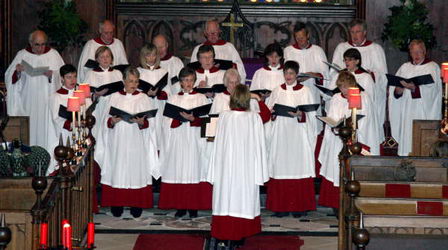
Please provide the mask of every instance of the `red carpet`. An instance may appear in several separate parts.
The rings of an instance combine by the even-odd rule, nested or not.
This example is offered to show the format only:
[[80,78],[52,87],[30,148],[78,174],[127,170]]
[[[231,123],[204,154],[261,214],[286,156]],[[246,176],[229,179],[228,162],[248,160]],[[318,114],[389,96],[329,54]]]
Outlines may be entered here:
[[205,243],[205,236],[198,234],[142,234],[138,237],[133,249],[136,250],[191,250],[202,250]]
[[238,249],[245,250],[298,250],[305,242],[298,237],[300,236],[286,236],[264,235],[258,235],[246,239],[245,243],[243,247]]

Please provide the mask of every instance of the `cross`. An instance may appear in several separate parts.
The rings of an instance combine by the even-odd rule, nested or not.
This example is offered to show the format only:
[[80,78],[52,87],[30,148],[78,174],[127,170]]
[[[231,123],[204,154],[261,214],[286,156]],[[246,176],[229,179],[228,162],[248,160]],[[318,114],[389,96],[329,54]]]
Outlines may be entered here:
[[230,27],[230,42],[235,45],[235,40],[234,33],[239,27],[243,27],[245,25],[242,23],[235,23],[235,19],[233,15],[231,13],[230,18],[230,22],[222,23],[222,26],[226,27]]

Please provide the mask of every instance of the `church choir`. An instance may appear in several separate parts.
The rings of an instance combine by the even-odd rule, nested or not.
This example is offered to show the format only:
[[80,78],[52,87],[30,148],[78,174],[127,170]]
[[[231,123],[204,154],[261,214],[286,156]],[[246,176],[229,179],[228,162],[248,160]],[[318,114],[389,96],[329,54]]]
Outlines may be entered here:
[[[97,141],[95,157],[101,169],[102,206],[110,207],[114,216],[121,216],[125,207],[130,207],[133,217],[140,217],[143,208],[153,207],[152,186],[154,179],[161,178],[159,209],[176,209],[175,217],[198,217],[198,210],[212,210],[212,236],[222,241],[230,240],[242,245],[241,240],[261,231],[259,187],[265,185],[267,189],[266,208],[274,212],[273,216],[282,217],[290,213],[297,218],[316,208],[316,204],[338,209],[339,171],[338,155],[343,143],[336,134],[336,129],[315,118],[323,114],[336,121],[352,116],[347,101],[349,87],[361,88],[362,107],[358,113],[364,116],[358,120],[357,139],[371,155],[379,155],[381,143],[384,139],[382,125],[389,115],[392,126],[392,135],[399,143],[399,155],[409,155],[412,145],[412,119],[441,119],[441,85],[439,65],[427,58],[425,44],[417,39],[409,44],[411,61],[403,64],[395,75],[408,79],[429,74],[434,82],[421,84],[401,81],[399,86],[388,86],[386,58],[381,46],[366,39],[367,27],[363,20],[355,20],[350,23],[350,41],[338,44],[333,54],[332,67],[321,47],[310,43],[310,34],[304,24],[298,22],[293,33],[295,43],[283,49],[278,43],[267,45],[264,55],[267,63],[254,73],[250,88],[245,86],[246,73],[241,58],[233,44],[220,39],[219,21],[210,20],[206,22],[204,34],[207,40],[194,48],[190,62],[198,61],[196,68],[185,67],[180,59],[168,52],[169,43],[162,34],[140,49],[140,67],[118,67],[128,64],[123,44],[113,36],[115,25],[108,20],[100,24],[100,36],[87,42],[82,52],[77,71],[73,65],[64,65],[58,52],[46,46],[47,36],[41,31],[35,31],[30,36],[29,46],[19,52],[5,74],[8,96],[8,114],[30,116],[31,144],[45,146],[51,153],[60,134],[66,137],[72,129],[70,121],[59,116],[59,107],[64,106],[76,87],[76,81],[89,83],[93,91],[87,105],[93,102],[96,106],[93,112],[97,122],[92,132]],[[208,113],[219,116],[214,141],[201,137],[201,128]],[[158,109],[155,115],[136,116],[128,120],[110,114],[112,108],[132,114]],[[46,71],[36,76],[27,74],[24,63],[37,67],[49,66]],[[322,177],[319,201],[315,198],[314,181],[315,177]],[[214,60],[228,60],[232,68],[226,70]],[[190,110],[201,110],[208,107],[210,111],[198,115]],[[389,99],[390,115],[385,110],[386,98]],[[53,164],[47,174],[57,170]],[[321,164],[320,170],[315,169],[316,162]],[[224,84],[220,91],[213,87]],[[319,143],[318,135],[324,137]]]

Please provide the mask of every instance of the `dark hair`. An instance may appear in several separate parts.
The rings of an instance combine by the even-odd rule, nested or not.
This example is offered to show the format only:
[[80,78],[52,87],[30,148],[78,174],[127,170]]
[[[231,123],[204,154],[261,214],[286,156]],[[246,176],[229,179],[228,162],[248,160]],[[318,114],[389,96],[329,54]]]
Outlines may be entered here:
[[281,58],[280,60],[280,64],[282,64],[284,59],[283,50],[280,44],[276,42],[270,44],[266,47],[264,51],[264,55],[266,63],[268,63],[268,61],[267,57],[275,52]]
[[349,27],[350,29],[357,25],[361,25],[363,29],[363,31],[367,31],[367,24],[365,20],[359,19],[354,19],[349,23]]
[[72,73],[77,73],[77,71],[76,67],[75,67],[71,64],[66,64],[61,67],[60,66],[59,72],[61,77],[63,77],[67,74]]
[[444,141],[440,140],[436,142],[432,145],[432,149],[431,156],[434,157],[448,157],[448,141]]
[[241,109],[250,110],[250,100],[251,96],[249,90],[249,89],[246,85],[242,84],[238,84],[235,88],[230,98],[229,107],[232,109]]
[[302,30],[306,30],[305,31],[307,35],[309,33],[307,29],[305,24],[301,22],[297,22],[294,27],[293,31],[294,33],[298,32]]
[[192,69],[188,67],[185,67],[181,69],[179,73],[179,77],[178,75],[180,81],[184,80],[182,79],[188,76],[193,75],[194,77],[194,81],[196,81],[196,72]]
[[289,69],[291,69],[295,71],[297,75],[299,72],[299,68],[300,68],[298,63],[294,61],[286,61],[284,65],[283,72],[285,72]]
[[343,57],[344,59],[347,58],[358,60],[359,60],[359,63],[357,65],[358,69],[364,72],[369,72],[363,68],[362,65],[362,60],[361,56],[360,51],[354,48],[350,48],[344,52]]
[[197,59],[199,60],[200,55],[204,53],[209,52],[211,51],[213,54],[213,58],[215,58],[215,51],[212,45],[201,45],[198,50],[197,55]]

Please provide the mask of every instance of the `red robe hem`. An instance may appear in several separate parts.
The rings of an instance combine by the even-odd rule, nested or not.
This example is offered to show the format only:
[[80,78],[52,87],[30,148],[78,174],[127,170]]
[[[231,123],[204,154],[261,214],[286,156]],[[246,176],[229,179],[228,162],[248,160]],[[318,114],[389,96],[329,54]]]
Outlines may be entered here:
[[261,232],[261,219],[259,215],[253,219],[248,219],[229,216],[212,216],[211,231],[211,236],[217,239],[222,240],[240,240],[247,237],[257,234]]
[[319,200],[318,204],[322,206],[334,208],[339,208],[339,187],[335,187],[332,182],[323,177],[321,182]]
[[273,179],[271,178],[267,184],[267,195],[266,208],[272,211],[277,212],[301,212],[313,210],[316,210],[316,203],[314,185],[314,178],[294,179]]
[[153,208],[153,198],[152,187],[153,186],[149,185],[143,188],[135,189],[128,189],[114,188],[108,185],[102,184],[102,192],[101,205],[104,207],[116,206],[146,208]]
[[180,184],[166,183],[162,182],[160,188],[160,194],[158,208],[163,209],[179,209],[202,210],[210,210],[212,207],[212,198],[213,188],[211,184],[205,182],[201,182],[197,184]]

